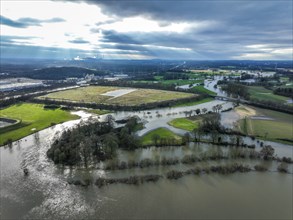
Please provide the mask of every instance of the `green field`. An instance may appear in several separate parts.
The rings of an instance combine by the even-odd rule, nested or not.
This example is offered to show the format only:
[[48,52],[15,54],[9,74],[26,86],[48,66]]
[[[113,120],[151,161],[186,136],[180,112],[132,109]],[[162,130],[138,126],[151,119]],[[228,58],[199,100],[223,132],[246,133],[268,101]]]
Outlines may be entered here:
[[199,121],[194,121],[190,120],[187,118],[178,118],[174,119],[167,123],[170,125],[177,128],[189,131],[193,131],[194,129],[198,128],[199,124]]
[[143,145],[150,145],[154,144],[153,141],[153,136],[155,135],[159,135],[161,139],[162,138],[170,139],[174,138],[177,143],[181,143],[182,140],[181,136],[180,136],[165,128],[158,128],[156,129],[151,131],[142,136],[141,140]]
[[205,86],[196,86],[191,89],[191,90],[198,93],[212,95],[216,95],[216,93],[205,88],[203,87]]
[[246,134],[250,135],[259,136],[260,138],[279,142],[290,143],[290,141],[284,141],[289,140],[293,141],[293,132],[292,128],[293,120],[292,116],[289,114],[279,112],[265,109],[255,108],[256,112],[256,116],[263,116],[271,118],[273,120],[253,119],[251,115],[244,118],[240,120],[239,127],[240,131]]
[[5,118],[17,119],[22,122],[16,125],[18,126],[5,128],[0,129],[1,134],[0,135],[0,145],[2,145],[8,140],[14,141],[50,126],[52,125],[79,118],[77,115],[73,115],[66,111],[58,109],[52,110],[43,109],[43,105],[38,104],[22,103],[24,104],[19,104],[11,106],[7,108],[0,110],[0,116]]
[[248,86],[248,91],[250,95],[250,98],[253,99],[268,101],[273,101],[281,103],[285,103],[290,98],[282,96],[273,94],[273,91],[260,86]]
[[192,106],[204,103],[209,102],[215,99],[211,98],[204,98],[206,99],[201,99],[203,100],[189,102],[177,104],[172,107],[181,107],[188,106]]
[[128,88],[116,87],[94,86],[87,87],[82,87],[75,89],[68,90],[51,93],[44,96],[38,98],[44,99],[48,98],[51,99],[63,101],[92,102],[113,105],[127,105],[131,106],[150,103],[157,102],[172,100],[180,99],[190,97],[195,97],[196,95],[188,93],[168,91],[163,90],[147,89],[137,89],[127,94],[117,97],[102,95],[103,94],[110,91],[114,91],[122,89],[126,89]]

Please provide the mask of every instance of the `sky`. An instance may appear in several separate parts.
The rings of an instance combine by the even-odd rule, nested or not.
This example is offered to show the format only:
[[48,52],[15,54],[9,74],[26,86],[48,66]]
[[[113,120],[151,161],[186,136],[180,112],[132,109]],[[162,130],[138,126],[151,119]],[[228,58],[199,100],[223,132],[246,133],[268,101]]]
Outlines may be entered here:
[[165,59],[190,60],[292,60],[293,13],[291,0],[180,0],[131,0],[127,1],[121,0],[77,0],[73,1],[51,0],[1,0],[1,58],[65,59],[81,59],[88,57],[111,59]]

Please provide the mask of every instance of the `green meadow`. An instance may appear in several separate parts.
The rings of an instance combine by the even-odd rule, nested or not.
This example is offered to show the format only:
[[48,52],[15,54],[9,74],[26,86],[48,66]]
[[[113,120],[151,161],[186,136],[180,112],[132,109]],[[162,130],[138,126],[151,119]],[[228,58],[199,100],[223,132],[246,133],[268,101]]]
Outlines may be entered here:
[[9,140],[10,141],[14,141],[53,125],[56,124],[71,120],[78,119],[79,117],[71,114],[67,111],[59,109],[43,109],[44,105],[38,104],[23,103],[21,104],[16,104],[4,109],[0,109],[0,117],[20,120],[20,122],[14,126],[1,128],[0,131],[0,145],[2,145]]
[[250,98],[253,99],[268,101],[273,101],[281,103],[286,103],[289,98],[287,97],[273,94],[273,91],[260,86],[249,86],[248,89],[249,95],[250,93]]
[[178,118],[171,120],[168,124],[176,128],[177,128],[189,131],[193,131],[193,130],[198,128],[199,124],[199,121],[194,121],[190,120],[187,118]]

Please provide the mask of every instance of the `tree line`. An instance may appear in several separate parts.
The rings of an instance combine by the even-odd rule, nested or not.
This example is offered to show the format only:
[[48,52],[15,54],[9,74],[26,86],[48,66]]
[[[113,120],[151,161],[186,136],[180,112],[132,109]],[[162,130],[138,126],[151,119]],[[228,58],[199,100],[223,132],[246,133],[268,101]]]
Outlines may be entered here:
[[59,138],[55,140],[47,152],[47,156],[54,161],[55,164],[60,164],[73,166],[74,165],[80,165],[86,167],[90,164],[112,158],[118,148],[129,149],[135,149],[141,146],[139,138],[134,135],[134,131],[139,121],[138,117],[133,117],[128,120],[124,127],[118,129],[114,127],[114,119],[110,114],[104,122],[96,121],[85,124],[79,124],[73,129],[64,131]]

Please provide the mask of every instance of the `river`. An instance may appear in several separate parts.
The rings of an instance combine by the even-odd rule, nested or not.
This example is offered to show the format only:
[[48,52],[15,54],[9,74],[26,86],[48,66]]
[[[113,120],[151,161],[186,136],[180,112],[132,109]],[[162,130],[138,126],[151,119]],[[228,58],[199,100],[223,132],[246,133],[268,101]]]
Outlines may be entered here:
[[[47,158],[46,153],[54,138],[64,130],[77,124],[82,120],[86,120],[92,115],[81,112],[75,113],[81,115],[81,119],[67,122],[48,128],[13,143],[11,147],[0,147],[0,219],[154,219],[288,219],[292,219],[292,174],[284,174],[276,172],[277,162],[265,162],[270,172],[258,173],[260,172],[240,173],[228,175],[213,174],[196,176],[187,176],[177,180],[169,180],[164,178],[155,183],[148,183],[138,186],[115,184],[99,188],[94,185],[84,187],[67,184],[67,178],[83,177],[96,178],[101,176],[106,177],[119,177],[143,174],[159,174],[163,175],[171,169],[177,169],[184,170],[194,166],[181,164],[174,166],[160,166],[141,169],[137,168],[125,170],[106,171],[99,169],[93,169],[87,170],[56,166]],[[223,104],[223,109],[231,107],[231,102],[213,101],[196,106],[160,109],[130,113],[126,112],[117,112],[113,114],[116,119],[124,118],[130,115],[137,115],[148,121],[138,135],[142,135],[157,126],[165,126],[170,128],[167,124],[169,119],[186,116],[184,111],[206,108],[210,109],[216,104]],[[196,145],[192,144],[189,146],[139,149],[132,152],[119,150],[117,156],[118,160],[140,160],[146,158],[155,159],[159,157],[175,157],[182,158],[184,155],[206,150],[215,146],[204,144]],[[278,155],[293,157],[292,146],[268,142],[274,146]],[[225,112],[221,116],[228,127],[235,121],[230,119],[233,113]],[[260,162],[242,159],[238,161],[252,166]],[[247,137],[246,143],[255,143],[258,151],[260,149],[259,144]],[[29,176],[24,176],[23,171],[24,166],[29,170]],[[180,134],[184,131],[170,127],[175,132]],[[213,163],[206,161],[204,165]],[[292,172],[292,164],[288,169]]]

